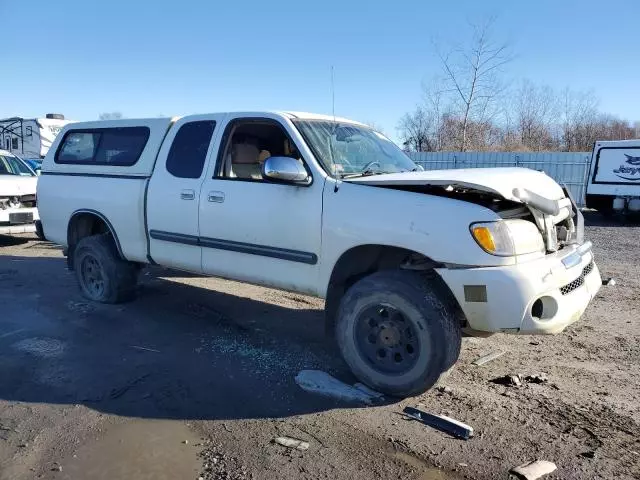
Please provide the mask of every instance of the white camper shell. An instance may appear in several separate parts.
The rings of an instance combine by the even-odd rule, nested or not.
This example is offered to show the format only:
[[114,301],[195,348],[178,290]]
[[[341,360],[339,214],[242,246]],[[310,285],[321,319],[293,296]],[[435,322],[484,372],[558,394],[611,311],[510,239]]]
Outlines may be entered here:
[[590,171],[587,186],[586,199],[587,207],[596,209],[604,214],[621,213],[640,214],[640,138],[635,140],[613,141],[599,141],[595,143],[592,155]]
[[65,120],[63,115],[57,114],[48,114],[43,118],[31,118],[13,117],[4,119],[0,119],[0,149],[7,151],[26,159],[37,159],[44,158],[55,138],[62,128],[71,121]]

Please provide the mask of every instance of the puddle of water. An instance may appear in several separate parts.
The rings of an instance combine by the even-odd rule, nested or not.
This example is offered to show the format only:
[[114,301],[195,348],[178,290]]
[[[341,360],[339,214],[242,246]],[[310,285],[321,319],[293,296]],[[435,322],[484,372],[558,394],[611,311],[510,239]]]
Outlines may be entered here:
[[[83,480],[87,479],[98,480],[168,480],[197,478],[201,465],[197,455],[200,449],[194,446],[199,440],[186,425],[178,421],[155,421],[137,420],[125,424],[113,427],[101,438],[82,447],[75,454],[76,458],[72,457],[61,463],[63,471],[56,474],[56,478],[68,480]],[[189,444],[183,444],[186,439]]]
[[430,465],[426,462],[414,456],[404,452],[398,451],[394,453],[396,457],[417,470],[421,476],[417,477],[421,480],[445,480],[452,477],[445,477],[445,473],[441,470]]
[[26,352],[39,357],[47,358],[51,358],[59,356],[63,353],[64,348],[64,344],[58,340],[45,338],[28,338],[13,344],[12,347],[20,351]]

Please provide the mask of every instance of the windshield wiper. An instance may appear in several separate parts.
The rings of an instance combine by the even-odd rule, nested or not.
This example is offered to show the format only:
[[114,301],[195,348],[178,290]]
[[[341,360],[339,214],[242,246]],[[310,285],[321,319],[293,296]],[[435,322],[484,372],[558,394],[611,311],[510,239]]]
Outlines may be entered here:
[[375,170],[376,171],[370,170],[366,170],[362,172],[353,173],[349,173],[341,174],[340,177],[341,179],[348,178],[366,177],[367,176],[377,175],[390,173],[390,172]]

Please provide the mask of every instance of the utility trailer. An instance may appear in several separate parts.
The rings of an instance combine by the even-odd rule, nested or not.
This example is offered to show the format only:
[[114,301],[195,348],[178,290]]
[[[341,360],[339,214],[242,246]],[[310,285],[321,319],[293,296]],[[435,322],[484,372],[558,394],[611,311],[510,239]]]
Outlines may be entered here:
[[46,114],[45,118],[31,118],[13,117],[4,119],[0,119],[0,149],[8,151],[25,159],[39,159],[44,158],[55,138],[62,128],[71,121],[65,120],[64,115],[58,114]]
[[586,207],[595,209],[605,215],[616,213],[640,215],[640,139],[635,140],[613,141],[597,141],[594,145],[586,194]]

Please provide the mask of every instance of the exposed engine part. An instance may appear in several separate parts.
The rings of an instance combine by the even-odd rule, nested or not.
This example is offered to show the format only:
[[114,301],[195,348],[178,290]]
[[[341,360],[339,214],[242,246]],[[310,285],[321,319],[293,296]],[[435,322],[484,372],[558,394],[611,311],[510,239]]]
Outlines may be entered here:
[[563,242],[565,242],[569,240],[569,231],[567,227],[563,226],[558,226],[556,229],[558,241]]
[[0,197],[0,210],[5,210],[11,208],[32,208],[36,207],[36,196],[32,194],[33,195],[24,195],[20,197],[16,196],[6,197]]

